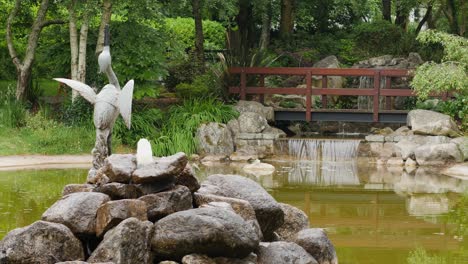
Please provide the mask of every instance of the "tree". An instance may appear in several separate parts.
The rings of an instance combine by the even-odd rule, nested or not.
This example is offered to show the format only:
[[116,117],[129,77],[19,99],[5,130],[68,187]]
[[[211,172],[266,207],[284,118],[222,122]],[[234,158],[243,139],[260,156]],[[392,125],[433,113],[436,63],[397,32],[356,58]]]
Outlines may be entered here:
[[292,33],[294,27],[295,11],[295,4],[296,6],[295,0],[281,0],[281,8],[280,29],[280,37],[281,39],[285,39],[289,37]]
[[382,0],[382,13],[383,19],[388,21],[391,22],[392,22],[391,15],[391,9],[392,1],[390,0]]
[[195,23],[195,55],[197,62],[198,69],[202,74],[204,71],[205,64],[204,55],[204,41],[203,30],[201,12],[202,0],[192,0],[192,7],[193,15]]
[[35,54],[41,32],[44,27],[55,24],[63,24],[63,20],[47,20],[46,16],[49,6],[49,0],[42,0],[37,12],[36,17],[32,25],[30,33],[28,37],[28,42],[23,59],[20,59],[19,55],[15,47],[12,30],[12,26],[17,15],[21,7],[22,1],[20,0],[16,0],[15,4],[8,17],[6,27],[6,37],[9,53],[17,72],[16,100],[24,100],[27,89],[30,81]]
[[98,37],[95,54],[98,55],[101,53],[104,45],[104,34],[105,26],[109,24],[110,24],[111,20],[112,10],[112,4],[111,0],[103,0],[102,9],[101,23],[100,24]]

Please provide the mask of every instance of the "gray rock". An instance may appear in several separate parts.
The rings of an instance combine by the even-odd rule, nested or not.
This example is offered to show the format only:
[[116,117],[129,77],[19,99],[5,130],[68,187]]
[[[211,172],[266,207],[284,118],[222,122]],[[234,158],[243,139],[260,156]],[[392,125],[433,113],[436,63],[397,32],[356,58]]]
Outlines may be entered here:
[[412,160],[414,159],[408,158],[405,163],[405,167],[408,168],[413,168],[417,167],[417,165],[416,161]]
[[462,137],[459,137],[452,140],[451,143],[453,143],[457,144],[457,145],[463,154],[464,160],[464,161],[468,161],[468,137],[466,136]]
[[268,124],[267,120],[261,115],[257,113],[251,112],[245,112],[241,113],[238,119],[240,126],[240,133],[260,133],[267,128]]
[[400,154],[403,160],[412,159],[414,159],[414,150],[418,147],[422,145],[405,139],[403,139],[394,145],[395,151],[396,152]]
[[171,259],[179,259],[188,254],[196,253],[201,254],[206,254],[210,256],[220,256],[237,258],[241,258],[245,257],[257,247],[259,243],[259,239],[250,225],[245,222],[242,218],[231,210],[227,210],[218,208],[198,208],[174,213],[162,219],[155,223],[155,228],[154,235],[152,239],[152,250],[159,256]]
[[167,179],[157,182],[141,184],[135,184],[135,188],[136,186],[142,194],[142,196],[145,195],[156,193],[173,188],[175,185],[175,177],[168,177]]
[[178,262],[172,261],[163,261],[159,262],[159,264],[180,264]]
[[69,184],[65,186],[62,192],[62,196],[65,196],[72,193],[81,192],[92,192],[94,188],[94,186],[90,184]]
[[447,144],[437,144],[431,145],[427,144],[419,147],[414,150],[416,160],[418,164],[422,166],[433,165],[442,165],[453,162],[463,162],[463,155],[457,145],[453,143],[449,143]]
[[278,228],[276,232],[283,240],[288,241],[293,241],[297,233],[302,230],[309,228],[309,220],[306,214],[301,210],[293,206],[284,203],[280,203],[282,209],[284,213],[284,221],[283,225]]
[[188,163],[187,165],[184,169],[180,174],[176,176],[175,180],[175,184],[178,185],[182,185],[187,187],[192,193],[197,191],[200,187],[200,185],[191,166]]
[[279,129],[275,127],[269,126],[262,132],[265,134],[273,134],[275,139],[285,137],[287,136],[285,132],[280,129]]
[[102,262],[111,262],[117,264],[148,264],[152,263],[152,255],[150,249],[150,244],[153,227],[152,223],[148,221],[142,222],[135,218],[130,218],[121,222],[118,226],[106,233],[103,240],[94,251],[88,260],[89,263]]
[[104,204],[100,206],[97,212],[96,219],[96,234],[98,237],[102,235],[112,228],[116,226],[125,219],[133,217],[143,221],[147,221],[147,208],[146,204],[142,201],[137,200],[133,199],[125,199],[123,200],[111,201]]
[[365,140],[369,142],[384,142],[385,140],[385,136],[383,135],[369,135],[365,137]]
[[197,254],[192,254],[184,256],[182,260],[182,264],[257,264],[257,257],[255,254],[251,253],[250,255],[242,259],[228,258],[223,257],[211,258],[205,255]]
[[338,264],[338,260],[334,246],[328,238],[326,234],[323,229],[317,228],[311,228],[300,231],[296,236],[295,242],[303,248],[316,259],[319,264]]
[[180,211],[187,210],[192,208],[192,195],[189,189],[186,186],[178,185],[173,189],[153,194],[146,195],[139,198],[139,200],[145,202],[147,207],[147,211],[148,219],[153,222],[158,220],[170,214]]
[[135,199],[139,197],[143,194],[141,190],[136,186],[132,184],[126,184],[114,182],[110,183],[99,186],[94,189],[95,192],[98,192],[106,194],[113,200],[126,199]]
[[258,264],[319,264],[308,252],[306,252],[303,248],[296,244],[291,242],[287,242],[279,241],[281,242],[265,243],[261,244],[258,250]]
[[411,135],[413,134],[410,129],[406,126],[403,126],[397,129],[393,132],[393,135],[398,136],[402,136]]
[[[64,262],[58,262],[54,264],[89,264],[89,262],[79,261],[66,261]],[[91,264],[114,264],[116,263],[110,262],[94,262]]]
[[80,192],[78,193],[73,193],[63,197],[46,210],[42,216],[42,220],[64,224],[75,234],[82,235],[95,235],[96,218],[96,214],[99,207],[110,200],[109,196],[101,193],[91,192]]
[[203,184],[198,192],[204,194],[211,194],[234,198],[246,200],[251,204],[254,209],[263,234],[267,238],[279,227],[284,223],[284,214],[279,204],[257,183],[245,177],[237,175],[212,175],[207,178],[206,183],[218,187],[216,188],[204,188]]
[[235,107],[236,110],[241,113],[248,112],[253,112],[262,115],[266,120],[270,121],[274,121],[274,111],[272,107],[266,107],[260,103],[259,102],[251,101],[246,101],[240,100]]
[[207,124],[202,124],[198,129],[196,134],[196,138],[198,143],[197,147],[198,151],[201,155],[229,155],[234,151],[234,147],[233,136],[229,128],[224,124],[216,123],[212,122]]
[[249,202],[245,200],[215,195],[198,193],[194,193],[193,196],[195,205],[199,207],[203,205],[208,204],[212,202],[221,202],[228,203],[236,214],[240,215],[245,221],[251,225],[256,232],[259,238],[263,240],[263,235],[260,228],[258,221],[257,222],[255,211],[252,206]]
[[455,137],[461,134],[455,122],[451,118],[450,116],[436,112],[427,110],[413,110],[408,113],[407,120],[407,124],[412,130],[416,134],[443,136]]
[[81,243],[66,226],[61,224],[42,221],[37,221],[30,225],[22,228],[14,229],[8,233],[0,243],[0,263],[5,264],[24,264],[37,263],[41,264],[52,263],[71,260],[84,260],[84,251]]
[[130,182],[133,171],[136,169],[136,159],[135,155],[131,154],[113,154],[105,159],[103,169],[103,171],[110,180],[110,182],[117,182],[126,183]]
[[165,157],[158,159],[155,163],[143,166],[135,170],[132,175],[132,181],[137,184],[150,183],[165,182],[171,179],[175,180],[175,177],[183,171],[186,166],[188,161],[187,157],[184,153],[180,152],[171,156]]

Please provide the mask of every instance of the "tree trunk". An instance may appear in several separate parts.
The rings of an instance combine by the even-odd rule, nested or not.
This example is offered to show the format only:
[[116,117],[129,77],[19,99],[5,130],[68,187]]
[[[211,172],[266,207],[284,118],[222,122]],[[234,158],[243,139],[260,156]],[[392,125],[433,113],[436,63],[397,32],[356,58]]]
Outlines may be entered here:
[[89,23],[89,16],[85,14],[83,20],[82,25],[80,31],[80,41],[79,45],[78,64],[78,71],[77,80],[81,82],[85,83],[86,79],[86,66],[87,44],[88,33]]
[[101,20],[98,37],[95,54],[98,55],[101,53],[104,45],[104,31],[106,24],[110,24],[112,12],[112,4],[111,0],[103,0],[102,15]]
[[457,10],[455,0],[447,0],[446,7],[443,11],[449,23],[451,33],[454,34],[459,34],[459,30],[458,19]]
[[430,18],[432,13],[433,7],[432,3],[431,2],[428,6],[425,14],[421,21],[419,23],[416,29],[416,35],[419,34],[419,33],[424,25]]
[[383,19],[388,21],[391,22],[392,22],[391,15],[391,0],[382,0],[382,13]]
[[295,7],[295,0],[281,0],[281,8],[280,29],[280,38],[284,40],[288,38],[292,33],[294,27]]
[[18,80],[16,92],[16,96],[17,100],[25,100],[25,95],[29,85],[29,79],[31,75],[31,71],[40,34],[43,28],[49,25],[64,23],[60,20],[45,20],[47,11],[49,6],[49,0],[42,0],[35,19],[32,26],[31,31],[28,37],[28,42],[23,61],[21,61],[14,47],[12,29],[12,24],[21,6],[21,0],[16,0],[14,8],[10,13],[7,20],[6,31],[6,36],[7,44],[10,56],[17,71],[17,80]]
[[466,32],[467,23],[468,9],[468,5],[466,0],[460,0],[461,19],[459,29],[459,35],[461,36],[465,36]]
[[192,10],[195,23],[195,55],[197,62],[198,69],[200,72],[204,72],[205,63],[204,58],[204,40],[203,29],[201,11],[201,1],[203,0],[192,0]]
[[396,3],[396,13],[395,24],[399,26],[403,29],[406,30],[407,28],[409,14],[409,10],[403,6],[405,5],[403,3],[402,5],[402,0],[398,0]]
[[271,7],[272,9],[271,1],[268,1],[267,5],[266,5],[264,13],[262,15],[262,28],[260,40],[260,50],[264,50],[268,48],[269,43],[270,39],[271,21],[271,11],[272,13]]
[[[71,62],[70,61],[71,68],[71,76],[70,76],[72,80],[78,80],[78,57],[79,49],[77,23],[76,13],[75,12],[76,0],[72,0],[68,9],[69,13],[69,32],[70,40]],[[74,101],[78,95],[78,91],[72,90],[72,101]]]

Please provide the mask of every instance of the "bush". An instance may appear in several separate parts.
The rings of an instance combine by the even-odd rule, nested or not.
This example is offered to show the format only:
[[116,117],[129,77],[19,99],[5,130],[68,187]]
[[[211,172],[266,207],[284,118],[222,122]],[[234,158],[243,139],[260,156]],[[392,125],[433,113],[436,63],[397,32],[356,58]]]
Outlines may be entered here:
[[150,139],[156,136],[159,129],[163,123],[164,114],[161,110],[157,109],[144,109],[139,111],[134,111],[132,114],[131,129],[129,130],[125,125],[122,118],[118,118],[113,131],[113,135],[117,138],[123,143],[135,149],[137,143],[139,139],[144,138]]
[[414,34],[410,32],[406,32],[398,26],[384,20],[378,20],[368,23],[362,23],[353,30],[354,37],[356,41],[356,45],[365,57],[373,56],[377,56],[385,54],[398,55],[406,55],[415,49],[416,42]]
[[[195,24],[194,19],[190,18],[165,18],[165,23],[169,30],[170,34],[173,38],[178,40],[182,45],[185,50],[190,50],[194,48],[195,38]],[[220,23],[215,21],[205,20],[202,23],[203,27],[204,39],[204,45],[205,49],[213,49],[217,50],[224,49],[225,45],[225,30],[224,26]]]
[[207,73],[196,77],[195,78],[192,83],[181,83],[176,86],[175,91],[178,97],[183,98],[190,98],[205,97],[216,92],[214,90],[217,81],[211,73]]

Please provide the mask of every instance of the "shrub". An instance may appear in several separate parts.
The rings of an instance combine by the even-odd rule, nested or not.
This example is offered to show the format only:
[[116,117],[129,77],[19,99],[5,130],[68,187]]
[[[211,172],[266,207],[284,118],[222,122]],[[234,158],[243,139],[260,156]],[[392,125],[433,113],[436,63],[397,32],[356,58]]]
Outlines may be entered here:
[[125,125],[122,119],[118,118],[116,123],[114,127],[113,133],[115,137],[119,138],[122,143],[134,148],[139,139],[144,138],[150,139],[156,136],[158,129],[163,123],[164,114],[161,110],[157,109],[144,109],[135,111],[132,114],[131,129],[129,130]]
[[25,124],[25,120],[27,112],[25,106],[21,101],[17,101],[15,97],[15,90],[11,87],[6,87],[4,92],[0,93],[0,127],[11,128],[21,127]]
[[[168,28],[171,35],[174,39],[178,39],[182,45],[184,49],[189,50],[194,48],[195,38],[195,26],[194,19],[190,18],[165,18],[165,23]],[[220,23],[215,21],[205,20],[202,23],[203,27],[204,39],[204,43],[205,49],[215,49],[217,50],[224,49],[225,45],[225,30],[224,26]]]
[[176,86],[175,91],[178,97],[183,98],[191,98],[204,97],[215,92],[214,89],[216,86],[216,81],[210,72],[196,77],[195,78],[192,83],[188,84],[189,83],[181,83]]

